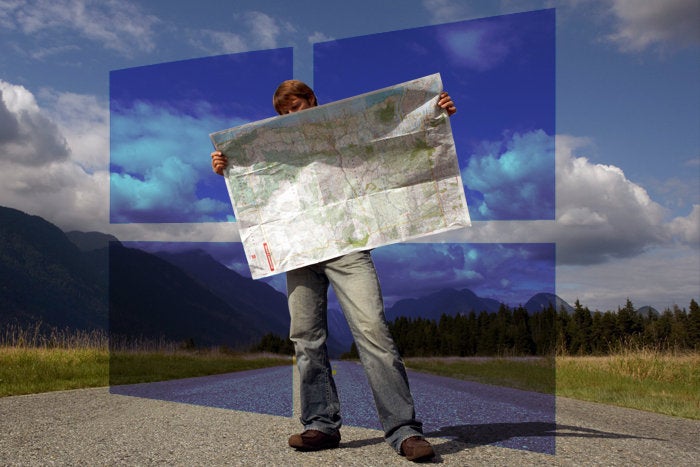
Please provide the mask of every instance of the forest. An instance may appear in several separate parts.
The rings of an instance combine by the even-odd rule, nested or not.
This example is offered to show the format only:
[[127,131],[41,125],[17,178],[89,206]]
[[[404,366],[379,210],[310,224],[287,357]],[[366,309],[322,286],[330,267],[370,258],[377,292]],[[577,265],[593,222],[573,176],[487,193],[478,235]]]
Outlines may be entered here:
[[[693,299],[687,309],[675,306],[660,313],[648,308],[636,310],[630,300],[616,311],[592,312],[577,300],[571,313],[562,308],[558,311],[552,304],[538,312],[528,313],[522,305],[514,308],[502,304],[497,313],[475,312],[454,315],[442,314],[439,320],[399,317],[388,324],[402,357],[461,356],[534,356],[557,355],[604,355],[618,352],[622,350],[643,348],[664,351],[700,351],[700,305]],[[293,354],[292,342],[269,333],[251,350]],[[357,350],[354,342],[348,352],[342,358],[357,358]]]
[[688,310],[677,307],[658,313],[650,310],[640,313],[628,299],[626,305],[616,311],[593,312],[576,301],[573,312],[568,313],[563,308],[557,311],[552,305],[538,312],[530,314],[521,306],[514,308],[502,305],[497,313],[475,312],[453,316],[443,314],[439,320],[398,318],[389,324],[392,334],[403,357],[426,356],[517,356],[540,355],[603,355],[617,352],[624,348],[652,348],[658,350],[668,350],[695,351],[700,350],[700,306],[692,299]]

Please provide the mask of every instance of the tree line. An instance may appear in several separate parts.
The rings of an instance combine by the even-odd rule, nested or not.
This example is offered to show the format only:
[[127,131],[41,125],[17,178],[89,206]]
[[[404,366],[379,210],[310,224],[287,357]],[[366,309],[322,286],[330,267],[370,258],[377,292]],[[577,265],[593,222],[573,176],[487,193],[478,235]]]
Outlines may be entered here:
[[388,324],[401,354],[405,357],[422,356],[465,356],[542,355],[564,354],[575,355],[605,355],[626,348],[644,348],[700,351],[700,308],[695,300],[691,300],[689,311],[675,306],[659,314],[651,311],[639,313],[630,301],[616,311],[592,312],[577,300],[571,314],[562,307],[558,312],[552,304],[540,311],[530,314],[521,306],[511,308],[502,304],[497,313],[473,312],[454,316],[443,314],[439,320],[400,317]]
[[[700,351],[700,305],[692,299],[688,310],[675,306],[660,313],[649,310],[645,313],[635,309],[629,298],[624,307],[619,307],[617,311],[593,312],[576,301],[572,312],[567,312],[563,306],[558,311],[553,304],[535,313],[530,313],[522,306],[512,308],[502,303],[496,313],[483,312],[453,315],[442,314],[439,320],[432,319],[400,317],[389,323],[389,328],[402,357],[455,356],[539,356],[560,354],[577,355],[603,355],[613,353],[625,348],[644,348]],[[293,346],[290,340],[268,333],[252,350],[293,355]],[[358,358],[355,343],[341,358]]]

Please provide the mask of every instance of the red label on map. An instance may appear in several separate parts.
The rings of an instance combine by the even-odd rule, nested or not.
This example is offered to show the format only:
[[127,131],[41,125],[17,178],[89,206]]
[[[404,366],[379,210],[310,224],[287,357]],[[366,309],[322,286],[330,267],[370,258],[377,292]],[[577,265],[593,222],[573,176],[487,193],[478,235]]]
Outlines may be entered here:
[[263,245],[266,255],[270,271],[274,271],[274,266],[272,260],[270,251],[268,246],[267,243],[263,243]]

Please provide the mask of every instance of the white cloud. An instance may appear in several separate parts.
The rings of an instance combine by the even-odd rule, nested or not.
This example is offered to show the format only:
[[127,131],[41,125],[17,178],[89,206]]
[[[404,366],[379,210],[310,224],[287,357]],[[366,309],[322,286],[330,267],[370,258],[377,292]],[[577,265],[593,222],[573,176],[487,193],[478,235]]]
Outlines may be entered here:
[[190,40],[190,43],[200,49],[213,54],[226,54],[243,52],[250,49],[244,38],[238,34],[222,31],[202,30],[196,32]]
[[56,122],[61,133],[65,138],[71,151],[71,159],[89,172],[105,169],[109,162],[109,114],[107,102],[91,95],[84,95],[73,93],[58,93],[47,91],[41,96],[48,102],[49,108],[46,112],[52,120]]
[[508,56],[511,48],[509,31],[500,31],[498,27],[493,24],[472,24],[467,28],[454,31],[447,30],[440,36],[446,52],[456,66],[464,66],[479,71],[484,71],[494,68],[505,60]]
[[[110,200],[110,123],[107,102],[88,95],[43,91],[42,98],[48,104],[43,108],[39,107],[34,95],[23,87],[0,81],[0,205],[12,207],[44,218],[65,230],[94,230],[111,233],[117,231],[133,238],[126,226],[117,227],[109,224]],[[224,122],[174,115],[162,110],[155,112],[142,109],[144,118],[140,125],[116,128],[124,137],[133,139],[133,143],[125,148],[138,152],[139,157],[127,158],[128,168],[142,174],[141,178],[125,175],[116,178],[116,187],[126,179],[131,195],[127,201],[144,210],[190,212],[199,215],[231,208],[228,204],[209,199],[197,199],[195,192],[200,175],[198,164],[205,166],[204,171],[211,177],[207,155],[211,148],[207,135],[210,128],[223,127]],[[131,227],[131,231],[143,233],[147,239],[171,236],[181,239],[201,237],[201,242],[213,239],[236,241],[226,224],[181,224],[177,227],[155,227],[143,226]],[[118,190],[113,201],[118,204],[120,199]],[[139,133],[143,138],[134,138]]]
[[459,2],[451,0],[423,0],[423,6],[430,15],[432,22],[436,24],[455,21],[468,17],[472,13],[472,7],[465,2]]
[[21,165],[32,166],[36,168],[47,163],[68,158],[69,150],[65,139],[54,122],[42,114],[32,93],[23,87],[14,85],[0,80],[0,121],[1,125],[0,134],[0,149],[3,159]]
[[700,205],[694,205],[690,214],[686,217],[677,217],[672,220],[669,225],[671,233],[681,240],[690,244],[700,244]]
[[616,31],[607,38],[617,44],[621,51],[630,52],[638,52],[654,46],[677,48],[700,43],[700,3],[696,0],[666,0],[660,1],[620,0],[612,0],[610,10],[616,19]]
[[586,158],[574,156],[574,152],[581,149],[581,140],[560,136],[557,140],[557,242],[562,262],[594,263],[615,257],[624,257],[636,255],[653,245],[665,243],[669,238],[663,229],[664,209],[651,199],[644,188],[628,180],[621,169],[614,166],[590,163]]
[[483,202],[471,201],[470,207],[471,211],[478,211],[482,218],[505,219],[532,219],[551,218],[553,214],[554,190],[553,168],[554,164],[554,138],[540,130],[521,134],[513,134],[501,142],[484,142],[478,152],[470,156],[468,165],[462,171],[462,177],[465,185],[471,190],[475,190],[483,194]]
[[67,30],[74,32],[85,38],[96,42],[107,48],[128,56],[132,55],[135,51],[152,51],[155,47],[154,38],[155,28],[160,22],[155,16],[146,14],[138,5],[121,0],[96,1],[74,0],[35,0],[26,2],[6,3],[2,6],[3,15],[2,23],[12,29],[17,29],[31,36],[48,31],[52,38],[63,37],[60,33]]
[[308,42],[311,44],[333,40],[334,38],[325,34],[322,32],[315,31],[308,39]]
[[223,120],[206,115],[195,116],[168,109],[139,102],[129,109],[120,109],[113,111],[111,129],[112,146],[111,161],[119,173],[113,174],[111,184],[111,216],[115,222],[174,222],[211,220],[222,212],[231,210],[228,204],[208,198],[201,199],[197,193],[198,183],[205,177],[212,177],[208,155],[211,150],[211,143],[208,136],[212,128],[224,128],[232,125],[231,119]]
[[53,56],[60,55],[64,54],[68,52],[78,51],[81,49],[76,45],[62,45],[60,46],[54,46],[44,47],[34,50],[30,51],[31,58],[35,59],[40,61]]
[[[105,122],[105,112],[97,112],[87,104],[91,98],[75,95],[56,95],[55,100],[67,105],[54,114],[39,107],[32,93],[23,87],[0,81],[2,96],[0,103],[0,118],[3,122],[0,140],[0,204],[41,216],[65,229],[99,230],[106,226],[108,207],[108,176],[107,172],[108,138],[108,127]],[[72,113],[67,103],[78,100],[86,104],[82,115]],[[71,128],[70,132],[64,134],[63,129]]]
[[588,140],[561,135],[556,140],[556,221],[508,221],[474,222],[472,227],[458,232],[432,237],[426,241],[503,242],[557,242],[557,261],[559,265],[595,264],[637,256],[654,248],[671,246],[676,242],[687,244],[692,248],[697,246],[700,210],[696,208],[688,217],[681,217],[669,222],[664,219],[668,211],[651,199],[644,188],[627,179],[623,171],[615,166],[591,163],[587,158],[575,155],[585,149]]
[[280,33],[280,28],[275,19],[264,13],[255,11],[246,13],[245,17],[250,29],[251,34],[254,39],[254,42],[262,48],[273,48],[277,47],[277,40]]
[[190,31],[191,37],[189,41],[193,46],[210,54],[238,53],[252,50],[276,48],[280,43],[280,37],[290,35],[296,31],[291,23],[281,21],[261,12],[255,11],[251,11],[234,16],[234,20],[241,22],[236,33],[210,29]]

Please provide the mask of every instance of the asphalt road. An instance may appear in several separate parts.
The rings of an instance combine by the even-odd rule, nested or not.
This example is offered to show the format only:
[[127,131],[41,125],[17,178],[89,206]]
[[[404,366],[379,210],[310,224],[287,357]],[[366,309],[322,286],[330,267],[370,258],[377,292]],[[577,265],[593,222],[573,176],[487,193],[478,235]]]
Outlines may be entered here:
[[[297,452],[287,446],[287,436],[300,430],[290,383],[293,371],[289,367],[143,385],[58,392],[0,398],[0,465],[384,465],[410,465],[387,445],[376,426],[376,416],[361,369],[352,363],[334,365],[345,418],[340,449],[311,453]],[[413,373],[408,374],[419,415],[423,419],[426,435],[433,443],[438,454],[434,462],[455,465],[700,465],[700,422],[567,399]]]

